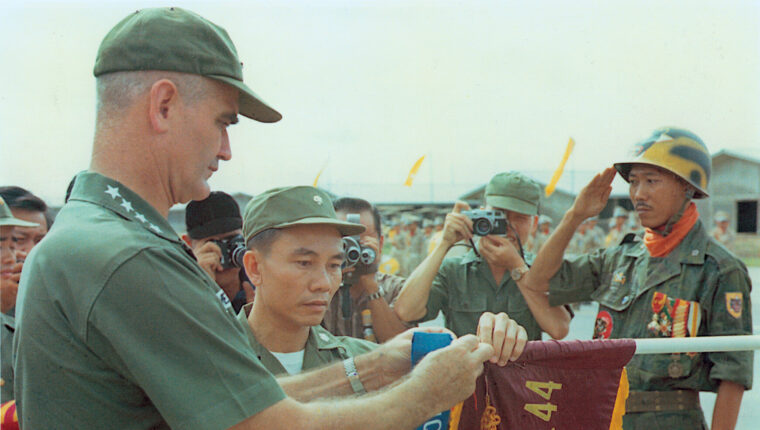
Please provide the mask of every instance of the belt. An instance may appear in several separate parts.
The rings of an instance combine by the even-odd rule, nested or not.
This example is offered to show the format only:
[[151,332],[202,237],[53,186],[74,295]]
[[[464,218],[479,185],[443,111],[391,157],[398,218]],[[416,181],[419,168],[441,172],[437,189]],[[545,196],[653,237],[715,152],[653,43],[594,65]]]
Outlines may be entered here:
[[700,409],[699,392],[692,390],[676,390],[672,391],[630,391],[626,403],[626,413],[667,411],[678,411],[694,409]]

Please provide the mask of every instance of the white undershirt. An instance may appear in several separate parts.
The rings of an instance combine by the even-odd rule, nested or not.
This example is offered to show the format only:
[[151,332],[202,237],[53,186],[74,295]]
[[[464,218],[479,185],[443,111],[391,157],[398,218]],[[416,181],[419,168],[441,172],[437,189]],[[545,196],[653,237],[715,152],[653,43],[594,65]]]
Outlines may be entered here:
[[290,353],[285,353],[271,352],[274,357],[278,360],[285,369],[289,375],[297,374],[301,372],[303,367],[303,361],[305,353],[305,349],[296,352]]

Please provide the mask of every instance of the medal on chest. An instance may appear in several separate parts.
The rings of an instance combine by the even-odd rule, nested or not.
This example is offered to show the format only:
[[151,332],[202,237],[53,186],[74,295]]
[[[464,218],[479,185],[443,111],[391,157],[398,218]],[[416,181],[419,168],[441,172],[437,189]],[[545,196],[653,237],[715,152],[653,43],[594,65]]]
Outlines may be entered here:
[[[684,337],[688,336],[695,337],[698,331],[701,317],[701,310],[698,302],[669,297],[665,294],[660,292],[655,292],[652,298],[651,306],[653,311],[651,319],[646,328],[654,335],[658,337]],[[683,366],[677,360],[678,354],[672,355],[674,361],[668,366],[668,374],[674,378],[682,376],[684,372]],[[691,358],[697,353],[688,353]]]

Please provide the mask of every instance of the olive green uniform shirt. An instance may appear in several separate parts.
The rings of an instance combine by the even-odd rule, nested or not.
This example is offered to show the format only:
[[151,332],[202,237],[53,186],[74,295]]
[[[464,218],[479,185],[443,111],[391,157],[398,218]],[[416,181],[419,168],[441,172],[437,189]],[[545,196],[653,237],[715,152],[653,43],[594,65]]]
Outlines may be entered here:
[[285,394],[255,356],[224,292],[203,271],[164,218],[155,209],[124,185],[96,173],[86,172],[78,175],[69,202],[64,206],[49,234],[29,255],[22,276],[17,313],[16,350],[16,393],[22,427],[30,429],[85,428],[145,429],[150,428],[226,429],[283,399]]
[[[600,250],[594,253],[576,257],[563,265],[558,274],[563,281],[550,285],[550,305],[591,300],[599,302],[599,312],[595,329],[596,337],[609,338],[649,338],[666,336],[662,333],[649,327],[654,315],[653,298],[658,292],[670,298],[698,302],[701,315],[697,336],[722,335],[743,335],[752,333],[752,323],[750,298],[751,282],[746,268],[742,262],[708,236],[702,224],[699,220],[678,246],[667,256],[659,258],[651,257],[642,241],[627,237],[620,246]],[[631,390],[652,391],[687,390],[716,391],[721,380],[734,381],[750,390],[753,377],[753,353],[748,351],[714,353],[637,355],[626,365]],[[674,428],[702,428],[704,421],[701,409],[681,412],[626,414],[623,428],[669,429]],[[668,372],[672,365],[678,370],[679,376],[671,377]]]
[[[347,318],[343,318],[342,307],[342,296],[340,290],[333,297],[323,319],[322,326],[336,336],[350,336],[356,338],[363,338],[362,310],[369,309],[369,304],[368,295],[364,294],[352,300],[351,309],[351,315]],[[382,299],[386,301],[392,308],[405,282],[405,278],[393,275],[376,272],[375,277],[378,287],[382,287],[383,291]],[[403,323],[409,327],[414,327],[413,323]]]
[[[372,350],[378,346],[376,343],[346,336],[335,336],[320,326],[312,326],[305,347],[302,367],[302,371],[317,368],[336,361],[340,361],[363,354]],[[238,320],[245,328],[248,334],[248,339],[253,350],[263,365],[274,375],[281,375],[288,374],[286,370],[275,356],[257,340],[248,323],[247,315],[250,311],[252,304],[248,304],[238,313]]]
[[[487,262],[470,250],[462,256],[444,259],[433,281],[427,304],[427,314],[419,321],[426,321],[436,318],[440,310],[444,314],[447,328],[451,330],[458,336],[476,333],[480,316],[486,311],[494,313],[506,312],[509,317],[525,328],[529,340],[540,340],[542,332],[517,285],[511,277],[509,272],[505,273],[503,278],[498,284],[494,279],[490,268]],[[526,252],[525,259],[528,264],[532,263],[534,255]]]
[[12,352],[13,338],[15,330],[15,321],[13,317],[4,313],[0,313],[0,404],[14,399],[14,380]]

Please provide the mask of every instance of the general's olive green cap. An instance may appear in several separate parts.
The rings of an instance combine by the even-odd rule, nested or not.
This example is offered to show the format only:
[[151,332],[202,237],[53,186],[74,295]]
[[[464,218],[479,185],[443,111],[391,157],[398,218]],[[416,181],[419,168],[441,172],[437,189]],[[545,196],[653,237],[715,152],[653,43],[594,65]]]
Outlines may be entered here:
[[22,220],[14,217],[10,209],[1,196],[0,199],[0,226],[8,226],[31,227],[36,227],[40,224]]
[[281,187],[269,190],[255,197],[247,204],[244,212],[243,231],[246,242],[258,233],[271,228],[277,229],[297,225],[314,224],[335,226],[343,236],[358,235],[366,229],[363,225],[339,220],[336,215],[331,199],[327,193],[315,187],[307,186],[295,186],[293,187]]
[[521,173],[515,172],[506,172],[495,175],[487,185],[485,191],[485,196],[486,204],[490,206],[530,215],[537,215],[540,198],[541,188],[536,182]]
[[235,47],[226,30],[190,11],[175,7],[138,10],[122,20],[105,36],[98,51],[94,71],[96,77],[113,72],[159,70],[194,74],[217,80],[239,89],[239,113],[260,122],[277,122],[283,117],[264,102],[243,82],[242,66]]

